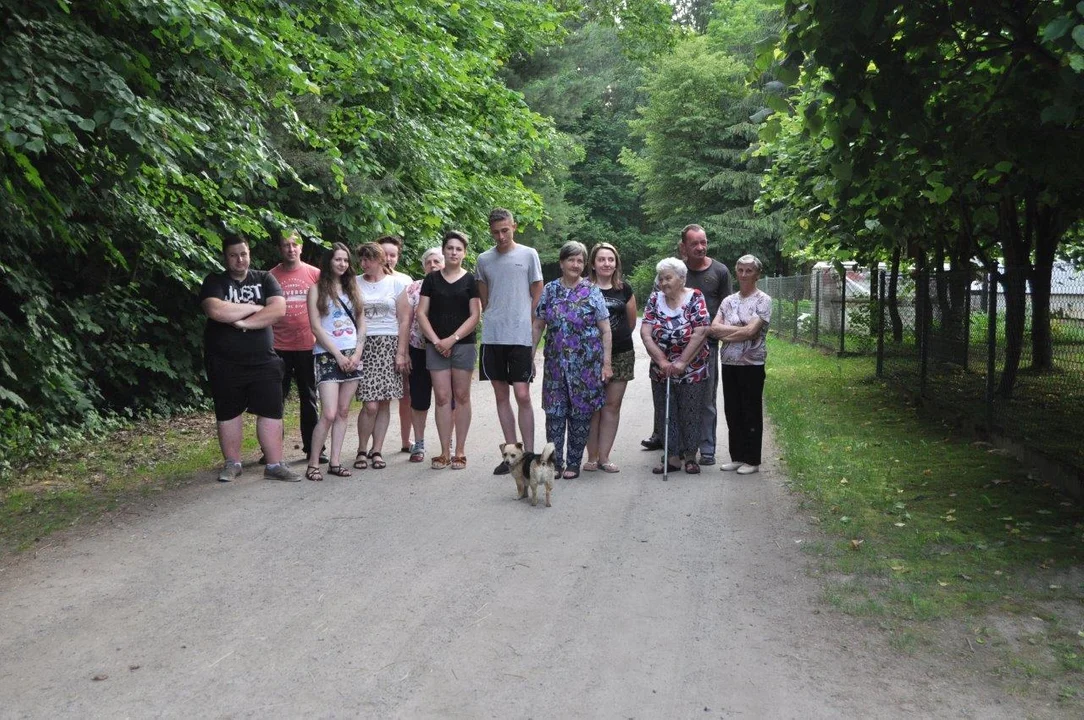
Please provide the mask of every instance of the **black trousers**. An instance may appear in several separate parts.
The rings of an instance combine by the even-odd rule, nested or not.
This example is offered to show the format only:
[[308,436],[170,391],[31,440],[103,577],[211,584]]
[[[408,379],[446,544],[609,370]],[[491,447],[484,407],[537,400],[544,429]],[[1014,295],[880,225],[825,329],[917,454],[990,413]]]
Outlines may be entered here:
[[723,391],[724,413],[728,429],[729,451],[732,462],[741,462],[751,465],[760,465],[763,433],[763,390],[765,378],[765,367],[761,365],[736,366],[723,364],[719,367]]
[[296,383],[300,404],[300,428],[304,453],[308,456],[314,429],[317,423],[317,394],[315,380],[314,356],[311,350],[305,351],[293,351],[275,350],[285,363],[285,369],[282,381],[282,395],[284,401],[288,397],[291,383]]

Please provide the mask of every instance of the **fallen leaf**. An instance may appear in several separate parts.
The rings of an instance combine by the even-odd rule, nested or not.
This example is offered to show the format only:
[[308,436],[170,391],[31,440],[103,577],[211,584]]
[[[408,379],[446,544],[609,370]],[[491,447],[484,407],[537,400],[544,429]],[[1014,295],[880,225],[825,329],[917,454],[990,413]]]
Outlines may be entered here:
[[859,550],[864,541],[865,540],[859,539],[852,539],[850,542],[852,550]]
[[932,471],[931,469],[927,469],[923,471],[923,475],[926,476],[932,476]]
[[907,524],[902,522],[898,522],[893,524],[897,527],[905,527],[906,525]]
[[943,587],[947,587],[949,584],[948,582],[939,580],[938,582],[939,586]]
[[108,679],[109,676],[106,674],[100,674],[92,677],[92,681],[102,681]]
[[844,477],[840,480],[840,484],[842,485],[846,485],[849,484],[848,478]]
[[1049,589],[1053,590],[1057,590],[1061,589],[1062,586],[1054,584],[1050,584],[1052,585],[1049,585]]

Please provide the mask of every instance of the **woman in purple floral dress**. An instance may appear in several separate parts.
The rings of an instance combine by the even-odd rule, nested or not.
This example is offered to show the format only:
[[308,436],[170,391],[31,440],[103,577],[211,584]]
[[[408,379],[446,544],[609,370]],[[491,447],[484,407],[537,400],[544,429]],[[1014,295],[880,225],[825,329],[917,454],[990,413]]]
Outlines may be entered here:
[[581,243],[573,241],[562,246],[559,257],[563,276],[545,285],[533,320],[533,348],[537,346],[544,330],[546,334],[542,402],[546,417],[546,438],[556,446],[555,463],[565,479],[578,478],[583,453],[589,434],[591,417],[605,403],[605,386],[611,376],[611,333],[608,310],[599,289],[583,277],[587,259],[587,248]]

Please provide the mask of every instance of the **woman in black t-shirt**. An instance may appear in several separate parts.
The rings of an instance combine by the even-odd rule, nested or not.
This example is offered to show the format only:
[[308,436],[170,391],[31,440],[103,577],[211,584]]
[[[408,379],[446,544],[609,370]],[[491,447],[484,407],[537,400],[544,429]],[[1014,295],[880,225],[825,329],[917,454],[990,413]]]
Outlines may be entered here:
[[605,406],[593,415],[587,447],[588,459],[582,469],[586,471],[601,470],[615,474],[619,469],[609,458],[615,439],[620,417],[620,411],[627,384],[634,376],[635,355],[632,336],[638,313],[635,297],[630,285],[622,279],[620,255],[615,247],[608,243],[599,243],[592,248],[588,261],[590,280],[599,287],[610,314],[613,376],[607,384]]
[[[467,235],[457,231],[445,233],[442,245],[445,264],[443,269],[427,275],[422,283],[416,317],[420,329],[426,340],[426,365],[431,375],[436,406],[435,417],[442,453],[431,460],[432,469],[442,469],[450,465],[452,469],[466,469],[465,443],[471,419],[470,387],[476,361],[475,330],[481,315],[481,302],[475,276],[462,268],[468,242]],[[451,454],[451,438],[454,421],[456,452]],[[453,395],[455,403],[454,419],[452,408]]]

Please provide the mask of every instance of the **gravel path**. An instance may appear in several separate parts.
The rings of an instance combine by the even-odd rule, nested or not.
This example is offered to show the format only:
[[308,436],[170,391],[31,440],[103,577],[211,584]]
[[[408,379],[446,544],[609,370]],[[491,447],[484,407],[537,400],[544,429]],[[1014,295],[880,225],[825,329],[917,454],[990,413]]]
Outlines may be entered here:
[[764,472],[744,479],[709,467],[698,477],[675,472],[667,484],[649,473],[657,454],[640,451],[638,441],[650,428],[651,407],[644,357],[626,400],[615,458],[620,474],[589,473],[557,484],[551,509],[516,501],[512,479],[492,476],[499,436],[490,388],[476,383],[468,471],[432,471],[395,452],[386,471],[358,471],[353,478],[289,484],[262,480],[257,465],[231,485],[204,480],[0,564],[0,718],[25,717],[734,718],[1020,717],[1036,713],[975,676],[951,672],[952,660],[902,656],[888,648],[881,634],[824,607],[801,547],[816,536],[787,490],[769,434]]

